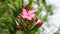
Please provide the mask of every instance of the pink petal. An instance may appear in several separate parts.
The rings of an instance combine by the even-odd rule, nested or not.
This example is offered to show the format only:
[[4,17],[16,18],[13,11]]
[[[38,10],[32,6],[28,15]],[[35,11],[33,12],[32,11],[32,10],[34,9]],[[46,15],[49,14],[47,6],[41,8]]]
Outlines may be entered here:
[[32,10],[28,11],[29,14],[33,14],[34,12],[34,10]]
[[27,16],[26,15],[22,15],[23,18],[27,18]]
[[27,14],[26,8],[25,10],[24,8],[22,14],[25,15]]
[[35,16],[35,14],[31,14],[31,17],[34,18]]
[[31,10],[27,12],[26,9],[23,9],[22,16],[24,18],[28,18],[26,19],[30,20],[35,17],[34,10]]
[[27,17],[28,21],[29,20],[33,19],[31,17]]

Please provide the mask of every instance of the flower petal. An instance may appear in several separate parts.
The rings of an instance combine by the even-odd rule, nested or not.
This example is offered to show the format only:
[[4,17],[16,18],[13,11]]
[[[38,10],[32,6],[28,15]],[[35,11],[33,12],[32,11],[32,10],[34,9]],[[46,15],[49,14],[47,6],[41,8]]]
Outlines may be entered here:
[[27,9],[23,9],[22,15],[23,14],[24,15],[28,14],[26,10]]
[[29,14],[33,14],[34,12],[34,10],[32,10],[28,11]]
[[22,15],[23,18],[27,18],[27,16],[26,15]]
[[31,17],[34,18],[35,16],[35,14],[31,14]]
[[28,20],[31,20],[33,18],[31,17],[27,17]]

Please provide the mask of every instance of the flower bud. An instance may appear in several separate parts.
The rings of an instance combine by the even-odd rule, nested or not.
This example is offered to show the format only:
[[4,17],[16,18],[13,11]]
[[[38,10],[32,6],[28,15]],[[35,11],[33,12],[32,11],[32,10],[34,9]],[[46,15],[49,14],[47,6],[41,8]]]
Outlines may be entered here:
[[39,22],[35,25],[42,25],[43,23],[44,22]]
[[37,29],[44,23],[38,20],[34,27],[33,28],[33,29]]
[[17,18],[21,19],[21,16],[17,16]]
[[18,16],[16,17],[23,20],[27,20],[23,18],[22,17],[22,16]]
[[20,27],[21,26],[17,26],[15,27],[19,29]]
[[15,27],[19,29],[20,28],[21,30],[22,26],[21,25],[19,26],[17,26]]

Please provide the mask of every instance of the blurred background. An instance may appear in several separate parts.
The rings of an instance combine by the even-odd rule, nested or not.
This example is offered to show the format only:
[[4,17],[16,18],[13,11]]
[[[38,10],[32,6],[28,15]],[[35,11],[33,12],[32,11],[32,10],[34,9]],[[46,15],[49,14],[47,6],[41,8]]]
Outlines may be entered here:
[[[55,34],[60,34],[60,0],[46,0],[47,3],[47,5],[51,4],[53,6],[53,15],[52,15],[48,17],[48,23],[45,23],[42,27],[44,27],[45,28],[45,32],[46,34],[54,34],[55,33]],[[49,26],[47,26],[49,24]],[[56,33],[55,32],[56,32]]]

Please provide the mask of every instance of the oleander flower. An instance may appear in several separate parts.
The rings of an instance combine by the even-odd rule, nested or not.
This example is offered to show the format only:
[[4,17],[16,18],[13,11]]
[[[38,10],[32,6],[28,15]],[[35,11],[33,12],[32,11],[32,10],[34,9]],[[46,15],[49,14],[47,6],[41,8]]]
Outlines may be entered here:
[[21,10],[24,12],[22,12],[22,16],[25,20],[25,18],[29,20],[33,20],[31,19],[35,17],[34,10],[27,11],[26,9]]

